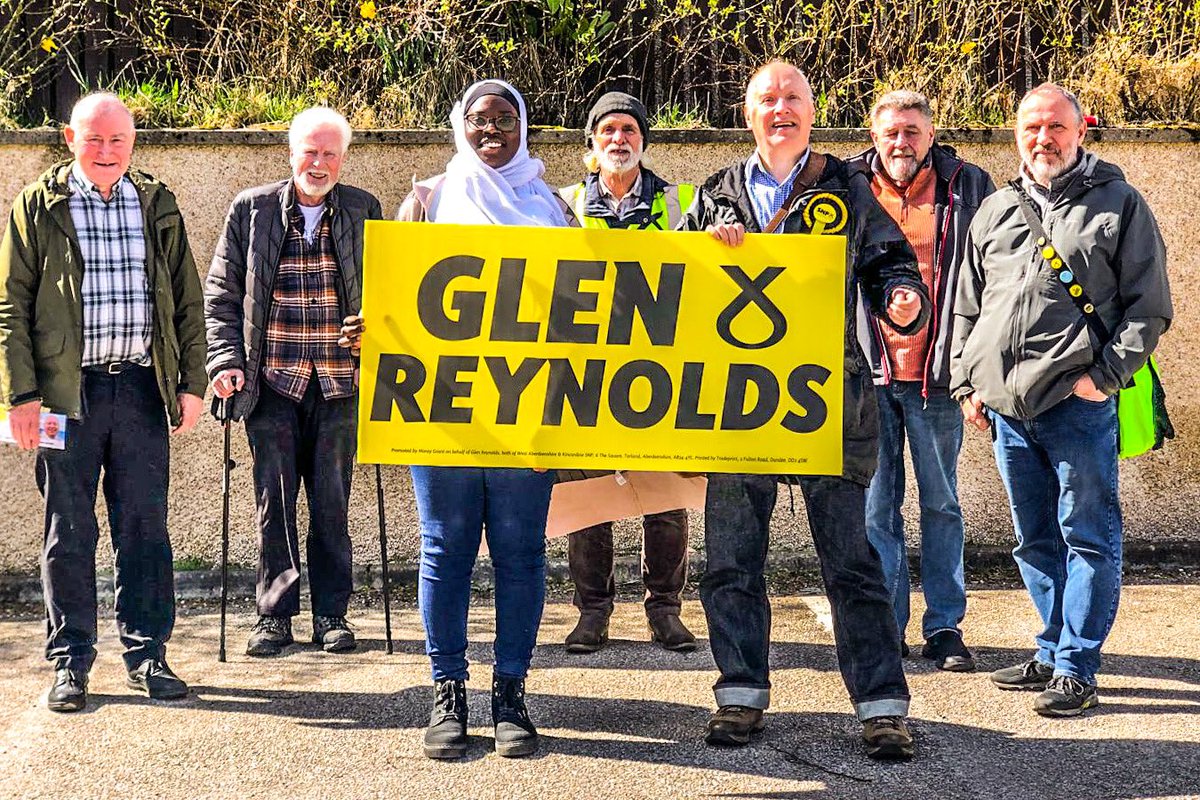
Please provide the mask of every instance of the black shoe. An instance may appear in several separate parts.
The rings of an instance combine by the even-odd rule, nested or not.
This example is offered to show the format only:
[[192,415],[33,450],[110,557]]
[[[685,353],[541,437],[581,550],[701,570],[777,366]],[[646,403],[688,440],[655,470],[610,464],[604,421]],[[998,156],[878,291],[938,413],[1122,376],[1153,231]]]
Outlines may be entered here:
[[953,630],[943,630],[936,633],[928,639],[922,649],[921,653],[924,658],[934,661],[939,669],[954,672],[974,672],[976,665],[973,655],[965,645],[960,634]]
[[866,744],[868,757],[881,760],[908,759],[913,757],[915,750],[913,738],[903,718],[898,716],[882,716],[863,721],[863,739]]
[[186,697],[188,690],[186,683],[176,676],[164,660],[151,658],[145,660],[128,673],[127,686],[148,695],[151,699],[162,700],[178,699]]
[[535,752],[538,746],[538,734],[529,717],[525,702],[524,679],[495,677],[493,681],[492,694],[492,715],[494,724],[495,748],[498,755],[505,757],[517,757],[529,755]]
[[990,678],[994,685],[1003,690],[1033,690],[1040,691],[1046,688],[1053,675],[1053,667],[1042,663],[1034,659],[992,672]]
[[900,649],[902,658],[908,658],[910,655],[910,649],[906,642],[901,641]]
[[293,643],[293,637],[290,617],[282,617],[261,615],[250,636],[247,644],[246,653],[251,656],[271,656],[278,655],[284,647]]
[[568,653],[582,654],[595,652],[602,648],[608,641],[608,617],[601,614],[583,612],[575,628],[565,638],[566,649]]
[[83,710],[87,702],[87,691],[88,675],[86,671],[64,668],[56,670],[56,679],[47,696],[47,706],[49,710],[57,712],[73,712]]
[[1078,716],[1085,710],[1099,706],[1096,686],[1084,683],[1070,676],[1055,676],[1050,679],[1046,689],[1034,700],[1034,709],[1040,715],[1050,717]]
[[324,652],[339,653],[353,651],[356,647],[356,640],[344,616],[324,616],[314,615],[312,640],[314,644],[321,644]]
[[454,759],[464,755],[468,745],[467,729],[468,713],[465,684],[464,680],[443,680],[435,682],[435,696],[429,724],[424,737],[424,756],[433,759]]
[[664,649],[677,652],[693,652],[697,646],[695,637],[682,622],[679,616],[675,614],[667,614],[648,620],[652,642],[660,644]]
[[764,726],[762,709],[733,705],[726,705],[719,708],[707,721],[705,741],[708,745],[723,746],[744,746],[750,742],[752,734],[761,731]]

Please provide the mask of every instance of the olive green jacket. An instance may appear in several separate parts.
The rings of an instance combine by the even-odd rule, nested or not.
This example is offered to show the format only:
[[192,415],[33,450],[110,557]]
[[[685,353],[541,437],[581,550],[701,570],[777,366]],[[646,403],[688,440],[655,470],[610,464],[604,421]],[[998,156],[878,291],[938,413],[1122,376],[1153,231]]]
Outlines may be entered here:
[[[57,164],[24,189],[14,202],[0,247],[0,402],[9,407],[40,398],[45,407],[76,419],[81,418],[81,358],[83,343],[83,311],[81,293],[84,265],[70,211],[68,181],[72,161]],[[175,197],[163,184],[146,174],[131,169],[128,173],[141,202],[147,253],[146,268],[153,306],[151,354],[160,391],[173,427],[180,422],[179,391],[203,397],[207,383],[205,368],[206,347],[201,286]]]

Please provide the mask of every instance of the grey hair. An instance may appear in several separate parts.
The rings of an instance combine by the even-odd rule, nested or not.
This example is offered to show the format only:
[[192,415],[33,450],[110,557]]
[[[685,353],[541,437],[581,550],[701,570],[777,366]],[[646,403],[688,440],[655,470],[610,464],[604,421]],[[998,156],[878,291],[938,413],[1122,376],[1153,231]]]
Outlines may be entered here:
[[292,120],[289,127],[289,147],[295,148],[302,136],[320,127],[327,126],[337,129],[341,138],[343,154],[348,150],[352,135],[351,127],[345,117],[338,112],[326,106],[313,106],[295,115]]
[[876,101],[870,112],[870,119],[873,124],[880,113],[886,110],[899,111],[917,110],[927,121],[932,122],[932,110],[928,98],[920,92],[908,90],[895,90],[885,94]]
[[132,126],[134,122],[133,115],[120,97],[111,91],[95,91],[87,94],[80,98],[74,105],[71,112],[68,125],[76,131],[85,118],[102,108],[110,108],[118,109],[127,116]]
[[1052,82],[1045,82],[1030,90],[1022,99],[1018,109],[1031,97],[1038,94],[1056,94],[1068,101],[1074,110],[1079,123],[1084,123],[1084,112],[1078,99],[1075,94],[1059,85]]

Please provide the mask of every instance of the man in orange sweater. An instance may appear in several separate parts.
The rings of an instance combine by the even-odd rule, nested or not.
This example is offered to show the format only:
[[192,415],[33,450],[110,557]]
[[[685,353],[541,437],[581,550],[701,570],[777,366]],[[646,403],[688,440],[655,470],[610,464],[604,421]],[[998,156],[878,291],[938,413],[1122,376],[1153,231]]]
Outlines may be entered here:
[[909,618],[909,571],[901,507],[904,495],[904,442],[908,439],[918,488],[921,537],[921,581],[927,607],[922,621],[923,655],[945,670],[969,672],[975,668],[974,658],[963,642],[959,626],[966,609],[963,564],[964,529],[957,493],[956,469],[963,431],[960,409],[948,395],[949,353],[956,282],[968,228],[981,201],[996,188],[986,172],[959,159],[951,148],[936,143],[930,106],[923,94],[899,90],[881,97],[871,111],[871,137],[874,145],[851,162],[866,173],[878,201],[900,227],[917,256],[920,273],[934,304],[930,324],[907,336],[861,312],[859,316],[859,337],[873,368],[880,411],[880,462],[867,494],[867,536],[880,555],[902,638]]

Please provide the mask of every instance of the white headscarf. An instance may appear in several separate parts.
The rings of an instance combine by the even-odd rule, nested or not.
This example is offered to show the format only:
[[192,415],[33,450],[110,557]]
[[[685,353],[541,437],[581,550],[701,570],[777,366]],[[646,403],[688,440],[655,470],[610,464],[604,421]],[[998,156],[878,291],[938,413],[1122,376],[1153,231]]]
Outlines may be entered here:
[[[504,81],[491,80],[474,83],[453,107],[451,117],[457,151],[448,164],[444,180],[428,208],[428,218],[437,223],[484,224],[564,227],[567,223],[557,196],[541,178],[545,170],[544,162],[530,156],[527,147],[527,112],[523,98],[517,90]],[[466,138],[464,105],[475,89],[484,83],[492,83],[504,87],[517,100],[520,140],[516,153],[510,161],[496,170],[483,162]]]

